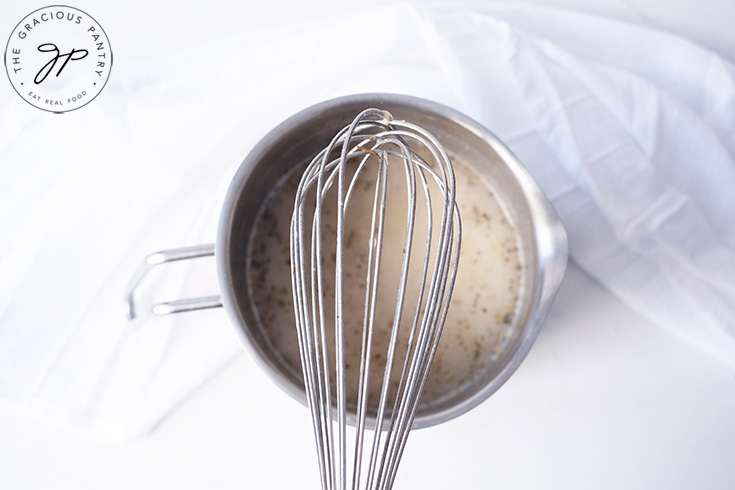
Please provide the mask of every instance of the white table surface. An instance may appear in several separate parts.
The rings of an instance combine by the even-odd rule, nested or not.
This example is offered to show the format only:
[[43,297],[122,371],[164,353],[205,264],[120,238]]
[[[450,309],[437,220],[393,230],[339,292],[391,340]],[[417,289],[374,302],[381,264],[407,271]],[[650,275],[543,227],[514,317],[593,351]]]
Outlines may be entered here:
[[[505,386],[477,409],[449,423],[411,434],[396,489],[562,489],[735,489],[735,373],[631,311],[572,263],[547,322],[525,362]],[[268,382],[255,363],[244,354],[173,413],[149,438],[126,444],[103,443],[51,427],[9,407],[0,405],[0,489],[149,489],[318,488],[308,411]],[[146,3],[142,1],[97,3],[87,0],[71,3],[100,20],[114,44],[116,62],[145,53],[153,45],[158,50],[183,48],[238,30],[319,14],[325,10],[355,8],[360,3],[323,0],[307,3],[271,1],[237,7],[221,0]],[[540,0],[531,3],[567,6],[681,33],[735,61],[735,4],[730,0]],[[3,7],[0,33],[9,32],[20,18],[41,5],[6,1]],[[209,311],[207,321],[227,321],[223,311]]]

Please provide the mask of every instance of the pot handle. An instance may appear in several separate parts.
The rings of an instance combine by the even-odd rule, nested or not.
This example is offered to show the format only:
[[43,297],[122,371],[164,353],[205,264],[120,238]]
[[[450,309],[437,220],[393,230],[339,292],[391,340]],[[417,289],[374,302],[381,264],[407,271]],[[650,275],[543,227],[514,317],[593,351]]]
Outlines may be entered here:
[[[177,261],[209,256],[214,256],[214,244],[206,244],[159,251],[148,255],[143,262],[129,283],[126,290],[127,320],[133,320],[136,316],[134,296],[135,291],[151,268],[157,265]],[[154,315],[159,316],[182,312],[221,307],[222,301],[219,295],[209,296],[171,301],[157,304],[152,307],[151,311]]]

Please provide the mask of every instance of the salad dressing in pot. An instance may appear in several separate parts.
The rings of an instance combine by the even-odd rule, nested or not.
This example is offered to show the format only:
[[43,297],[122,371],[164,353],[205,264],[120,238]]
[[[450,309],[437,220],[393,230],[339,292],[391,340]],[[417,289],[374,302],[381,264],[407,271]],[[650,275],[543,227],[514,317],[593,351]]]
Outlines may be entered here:
[[[514,227],[488,185],[468,166],[453,157],[456,180],[456,197],[462,220],[462,242],[458,272],[451,304],[434,362],[423,394],[422,403],[430,403],[455,394],[482,374],[496,359],[514,328],[522,278],[518,238]],[[299,167],[280,180],[261,207],[252,233],[246,274],[251,297],[260,326],[283,360],[300,378],[301,368],[291,292],[291,266],[289,260],[289,229],[295,193],[301,173]],[[350,202],[345,221],[345,310],[350,316],[345,319],[347,393],[355,393],[358,380],[367,264],[365,239],[369,234],[375,184],[374,173],[367,171],[361,174]],[[388,308],[378,308],[376,313],[369,399],[377,405],[385,364],[385,354],[394,314],[395,290],[390,285],[400,274],[406,215],[405,176],[402,172],[389,173],[388,196],[398,196],[387,203],[385,241],[380,273],[381,293]],[[409,291],[402,321],[400,343],[407,341],[419,292]],[[322,263],[327,297],[333,295],[334,254],[325,248]],[[422,262],[425,243],[414,243],[413,250],[422,256],[413,259],[408,283],[420,283],[420,266],[413,267],[413,261]],[[425,236],[427,218],[425,209],[417,205],[414,236]],[[322,214],[323,223],[335,222],[335,200],[326,199]],[[391,376],[395,381],[399,378],[403,359],[397,359]],[[430,182],[431,195],[439,193],[434,182]],[[333,311],[328,299],[324,311]],[[334,239],[324,238],[323,243],[334,243]],[[416,192],[424,192],[419,181]],[[441,216],[432,218],[436,224]]]

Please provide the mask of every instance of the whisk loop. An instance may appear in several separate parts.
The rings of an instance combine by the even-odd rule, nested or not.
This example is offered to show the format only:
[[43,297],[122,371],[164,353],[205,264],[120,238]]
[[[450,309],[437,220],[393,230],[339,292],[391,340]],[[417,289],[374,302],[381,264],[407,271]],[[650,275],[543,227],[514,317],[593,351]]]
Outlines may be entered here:
[[[308,165],[298,186],[290,232],[293,300],[306,396],[314,428],[322,489],[362,488],[383,490],[391,488],[436,350],[449,306],[457,270],[462,228],[455,199],[454,173],[450,159],[435,137],[416,125],[394,119],[389,112],[378,109],[366,109],[341,131]],[[354,242],[359,234],[350,229],[349,205],[373,178],[372,207],[367,238],[361,246],[367,249],[366,257],[350,255],[346,249],[360,249]],[[385,240],[386,228],[396,229],[395,212],[386,217],[389,202],[389,176],[404,169],[406,198],[403,242]],[[376,314],[392,291],[396,290],[391,325],[384,333],[376,324]],[[395,284],[380,282],[380,275],[396,274],[383,261],[383,254],[400,248],[400,273]],[[346,311],[345,289],[364,291],[364,311]],[[415,238],[418,195],[425,200],[426,234]],[[359,278],[345,276],[345,261],[365,260],[364,284]],[[345,325],[360,314],[363,323],[354,341]],[[348,357],[346,346],[360,340],[360,359]],[[336,198],[336,225],[328,216],[326,202]],[[354,365],[359,360],[356,390],[350,390]],[[326,266],[329,260],[335,261],[333,277]],[[381,379],[377,394],[369,388]],[[415,241],[423,253],[411,252]],[[432,189],[440,195],[432,203]],[[348,434],[348,424],[355,428]]]

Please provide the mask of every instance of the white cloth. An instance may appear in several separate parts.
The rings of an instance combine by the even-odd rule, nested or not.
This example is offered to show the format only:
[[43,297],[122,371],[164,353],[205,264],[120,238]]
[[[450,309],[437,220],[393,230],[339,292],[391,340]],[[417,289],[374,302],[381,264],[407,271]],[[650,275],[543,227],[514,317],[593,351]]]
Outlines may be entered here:
[[[110,81],[98,99],[82,109],[60,116],[37,111],[12,94],[0,103],[0,357],[0,397],[42,416],[101,438],[124,439],[148,433],[171,409],[237,355],[241,348],[223,311],[213,310],[160,319],[144,317],[128,325],[121,303],[126,284],[146,253],[161,249],[213,241],[219,210],[229,179],[250,148],[271,128],[301,108],[335,96],[364,92],[406,93],[445,103],[482,122],[512,148],[550,197],[568,230],[572,259],[635,309],[731,366],[735,364],[735,194],[735,68],[726,60],[681,38],[653,30],[572,12],[552,9],[478,4],[435,7],[390,6],[347,14],[317,23],[287,26],[213,42],[187,53],[142,61],[116,61]],[[213,260],[165,266],[147,278],[140,295],[152,301],[216,293],[217,286]]]

